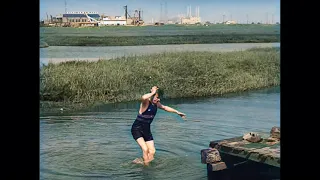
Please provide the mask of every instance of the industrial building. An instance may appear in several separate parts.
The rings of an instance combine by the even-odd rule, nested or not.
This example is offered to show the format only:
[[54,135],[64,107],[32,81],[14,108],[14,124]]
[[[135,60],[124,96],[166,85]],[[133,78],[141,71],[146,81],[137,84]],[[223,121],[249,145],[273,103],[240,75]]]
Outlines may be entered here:
[[99,26],[117,25],[130,25],[137,26],[145,24],[141,17],[141,10],[135,10],[133,16],[132,16],[128,13],[127,6],[124,6],[125,11],[124,14],[126,15],[122,16],[102,16],[102,17],[99,22]]
[[64,13],[62,17],[62,21],[63,23],[72,22],[90,22],[89,18],[88,17],[88,16],[92,18],[97,21],[100,19],[100,14],[99,16],[98,12],[67,12],[65,15]]
[[62,24],[62,15],[58,15],[55,17],[54,18],[51,14],[50,17],[50,19],[48,15],[47,14],[47,19],[43,21],[43,24],[51,26],[58,26]]
[[99,21],[99,26],[117,25],[127,25],[127,21],[125,17],[126,16],[105,16],[107,17],[102,17],[102,20]]
[[196,7],[195,16],[192,16],[191,7],[192,6],[189,6],[187,12],[187,17],[181,17],[181,21],[180,24],[194,24],[201,23],[201,21],[199,7]]
[[98,22],[100,18],[100,15],[97,13],[99,12],[68,12],[62,15],[62,23],[68,26],[98,26]]
[[224,24],[237,24],[237,22],[232,20],[227,20],[229,21],[225,21]]
[[196,24],[201,22],[201,21],[200,17],[188,17],[186,18],[181,18],[181,24]]
[[135,10],[133,16],[130,15],[127,10],[127,6],[124,6],[125,12],[124,11],[125,16],[109,16],[101,15],[97,12],[87,12],[83,11],[77,12],[67,12],[64,14],[49,18],[47,15],[47,20],[43,21],[45,25],[53,26],[72,27],[94,26],[109,26],[130,25],[137,26],[145,24],[141,17],[141,10]]

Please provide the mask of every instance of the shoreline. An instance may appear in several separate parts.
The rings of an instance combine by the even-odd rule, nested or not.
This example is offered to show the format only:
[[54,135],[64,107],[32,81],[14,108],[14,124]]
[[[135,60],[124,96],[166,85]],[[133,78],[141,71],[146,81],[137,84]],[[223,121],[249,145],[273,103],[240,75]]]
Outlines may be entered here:
[[[137,101],[138,103],[138,100],[134,100],[117,102],[99,102],[101,101],[82,103],[62,102],[42,101],[40,99],[40,116],[43,117],[57,114],[58,113],[70,113],[94,107],[101,105],[105,105],[119,103],[129,103]],[[225,95],[237,93],[242,93],[250,91],[260,90],[277,87],[280,85],[275,85],[271,86],[266,86],[250,89],[244,90],[246,91],[228,92],[217,95],[206,96],[204,97],[211,97],[209,98],[220,97],[224,97]],[[179,97],[183,99],[198,98],[203,98],[204,96],[198,96],[196,97]],[[178,98],[169,98],[165,100],[173,100]],[[63,110],[60,109],[62,108]]]

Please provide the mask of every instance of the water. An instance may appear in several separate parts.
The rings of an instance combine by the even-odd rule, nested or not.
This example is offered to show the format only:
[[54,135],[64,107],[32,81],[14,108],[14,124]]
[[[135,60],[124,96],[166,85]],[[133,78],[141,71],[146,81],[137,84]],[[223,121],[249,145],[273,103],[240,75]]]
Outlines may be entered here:
[[187,114],[187,121],[182,120],[178,115],[159,110],[151,126],[151,130],[155,139],[156,154],[155,159],[148,168],[130,162],[136,158],[142,156],[140,149],[132,137],[130,131],[131,126],[137,114],[139,103],[135,102],[106,105],[89,109],[84,111],[67,114],[63,113],[44,117],[40,117],[40,179],[117,179],[121,180],[144,179],[159,179],[163,180],[170,179],[206,180],[206,164],[201,164],[200,150],[208,147],[210,141],[239,136],[249,131],[262,131],[269,132],[272,126],[280,126],[280,87],[266,89],[247,92],[230,94],[216,98],[209,98],[162,100],[162,103]]
[[100,47],[74,46],[51,46],[47,48],[40,48],[40,63],[47,64],[49,61],[54,62],[58,62],[74,60],[82,60],[95,61],[99,59],[108,59],[125,56],[140,55],[151,54],[155,53],[168,52],[195,51],[225,52],[239,50],[243,50],[256,47],[280,47],[280,43],[224,43],[222,44],[193,44],[171,45],[158,45],[136,46],[106,46]]

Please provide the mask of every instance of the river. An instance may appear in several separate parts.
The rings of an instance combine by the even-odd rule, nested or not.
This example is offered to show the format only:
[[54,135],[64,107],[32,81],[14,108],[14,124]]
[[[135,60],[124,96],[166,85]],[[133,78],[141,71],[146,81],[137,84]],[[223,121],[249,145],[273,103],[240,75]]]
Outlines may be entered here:
[[155,139],[156,154],[155,159],[148,168],[130,162],[134,159],[142,155],[138,146],[131,136],[130,129],[138,111],[139,103],[135,102],[104,105],[72,113],[61,113],[40,117],[40,179],[65,179],[79,180],[90,179],[109,179],[113,180],[154,179],[165,180],[169,179],[206,180],[206,165],[201,163],[200,150],[208,147],[210,141],[239,136],[250,131],[260,131],[269,132],[273,126],[280,126],[280,87],[273,87],[260,90],[229,94],[218,97],[197,98],[162,100],[162,103],[187,114],[187,121],[182,120],[178,115],[159,110],[151,126],[152,133]]
[[151,54],[165,52],[171,52],[194,51],[203,51],[220,52],[224,52],[244,50],[251,48],[262,47],[280,47],[280,43],[225,43],[221,44],[192,44],[170,45],[157,45],[135,46],[71,46],[51,46],[47,48],[40,48],[39,52],[40,54],[40,64],[46,64],[49,62],[57,63],[65,61],[77,60],[81,60],[96,61],[100,59],[110,59],[123,56],[142,55],[147,54]]

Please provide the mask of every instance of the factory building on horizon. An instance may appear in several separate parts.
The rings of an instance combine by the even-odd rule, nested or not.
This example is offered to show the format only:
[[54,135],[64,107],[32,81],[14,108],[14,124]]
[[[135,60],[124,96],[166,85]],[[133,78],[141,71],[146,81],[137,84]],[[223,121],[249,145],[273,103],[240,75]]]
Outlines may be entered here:
[[51,26],[73,27],[92,26],[107,26],[111,25],[112,26],[127,25],[131,25],[136,26],[143,25],[144,23],[141,16],[141,10],[135,10],[135,11],[132,17],[130,15],[127,10],[127,6],[124,6],[125,9],[124,16],[112,16],[101,15],[97,12],[76,11],[74,12],[67,12],[63,14],[52,17],[50,14],[50,19],[47,14],[47,19],[42,22],[43,24]]
[[100,26],[107,25],[127,25],[127,21],[125,16],[102,16],[102,19],[99,24]]
[[184,24],[194,24],[201,23],[200,12],[199,6],[196,7],[195,12],[195,16],[192,16],[191,7],[192,6],[188,6],[187,15],[187,17],[183,17],[181,18],[181,22],[179,23]]
[[[100,18],[100,16],[98,12],[67,12],[67,13],[62,15],[62,21],[63,23],[72,22],[90,22],[96,20],[97,22]],[[95,20],[92,20],[90,21],[88,18],[88,16]]]

